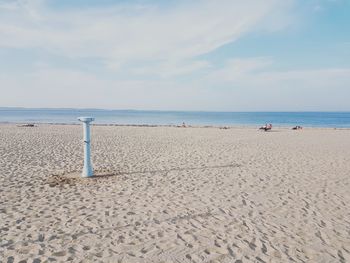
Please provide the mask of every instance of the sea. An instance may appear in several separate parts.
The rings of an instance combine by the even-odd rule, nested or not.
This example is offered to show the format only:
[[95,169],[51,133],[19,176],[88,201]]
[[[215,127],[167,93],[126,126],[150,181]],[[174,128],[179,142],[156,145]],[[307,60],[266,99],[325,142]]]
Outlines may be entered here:
[[257,127],[269,123],[275,126],[286,127],[290,127],[298,125],[305,127],[321,127],[344,128],[350,128],[350,112],[220,112],[198,111],[166,111],[132,110],[115,110],[93,109],[54,109],[42,108],[38,109],[22,108],[0,108],[0,123],[36,123],[75,124],[80,122],[76,119],[81,116],[91,116],[95,118],[94,124],[140,125],[181,125],[183,124],[197,126],[246,126]]

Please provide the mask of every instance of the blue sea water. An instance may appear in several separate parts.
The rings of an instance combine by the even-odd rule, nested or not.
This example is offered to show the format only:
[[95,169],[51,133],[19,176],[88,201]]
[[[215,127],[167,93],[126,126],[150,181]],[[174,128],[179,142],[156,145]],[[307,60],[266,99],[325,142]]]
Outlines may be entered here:
[[135,124],[140,125],[144,124],[151,125],[180,125],[184,122],[189,125],[220,125],[235,126],[259,126],[267,123],[271,123],[275,126],[293,126],[298,125],[308,127],[321,127],[350,128],[350,112],[208,112],[200,111],[196,112],[192,111],[149,111],[127,110],[111,110],[89,109],[38,109],[16,108],[0,108],[0,123],[78,123],[77,117],[82,116],[92,116],[96,119],[94,123],[101,124]]

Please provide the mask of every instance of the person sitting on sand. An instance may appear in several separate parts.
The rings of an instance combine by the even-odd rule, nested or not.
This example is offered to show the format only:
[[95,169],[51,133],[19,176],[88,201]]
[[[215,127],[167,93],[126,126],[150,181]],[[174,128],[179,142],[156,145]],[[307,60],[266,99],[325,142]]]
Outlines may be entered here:
[[296,130],[300,130],[304,128],[301,126],[296,126],[291,129]]
[[267,131],[272,129],[272,124],[267,124],[266,122],[266,124],[258,129],[262,130]]
[[182,124],[182,127],[186,128],[187,127],[184,121]]
[[265,124],[265,125],[260,127],[259,129],[261,130],[265,130],[267,126],[267,124]]

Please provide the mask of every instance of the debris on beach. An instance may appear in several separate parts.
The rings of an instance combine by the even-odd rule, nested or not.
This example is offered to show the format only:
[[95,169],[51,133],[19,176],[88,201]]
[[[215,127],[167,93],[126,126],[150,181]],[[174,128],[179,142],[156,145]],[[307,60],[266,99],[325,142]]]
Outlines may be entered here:
[[38,127],[36,125],[31,123],[27,123],[27,124],[18,125],[18,127]]

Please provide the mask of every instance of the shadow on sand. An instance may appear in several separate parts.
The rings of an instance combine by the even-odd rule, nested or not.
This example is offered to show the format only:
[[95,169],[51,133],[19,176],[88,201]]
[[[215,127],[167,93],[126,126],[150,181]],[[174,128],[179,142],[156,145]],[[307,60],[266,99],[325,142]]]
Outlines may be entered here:
[[226,165],[221,165],[207,166],[195,167],[173,168],[168,169],[148,170],[137,171],[127,172],[121,172],[95,171],[95,175],[91,177],[85,178],[81,177],[79,172],[74,172],[66,174],[60,175],[55,175],[49,176],[46,183],[52,187],[66,185],[74,185],[79,183],[85,184],[89,184],[92,182],[97,182],[103,180],[104,178],[108,178],[116,176],[123,176],[139,174],[156,173],[166,173],[175,171],[186,171],[207,170],[225,168],[230,168],[241,167],[241,164],[228,164]]
[[207,166],[196,167],[174,168],[167,169],[151,170],[136,171],[130,172],[117,172],[103,173],[99,173],[97,170],[96,174],[90,179],[96,178],[107,177],[125,175],[143,174],[150,173],[166,173],[176,171],[189,171],[202,170],[206,170],[224,168],[241,167],[241,165],[239,164],[229,164],[225,165]]

